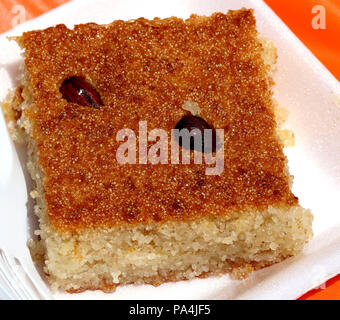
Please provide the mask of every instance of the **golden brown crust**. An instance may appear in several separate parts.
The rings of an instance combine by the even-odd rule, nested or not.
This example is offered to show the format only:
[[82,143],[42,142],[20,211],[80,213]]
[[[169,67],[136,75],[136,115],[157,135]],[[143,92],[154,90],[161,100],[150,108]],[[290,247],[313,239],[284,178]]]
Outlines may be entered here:
[[[291,193],[286,168],[286,160],[275,132],[271,86],[267,68],[262,59],[263,48],[257,38],[255,20],[251,9],[214,14],[204,18],[193,15],[185,21],[175,18],[148,20],[143,18],[128,22],[116,21],[106,26],[91,24],[80,25],[71,30],[62,25],[44,30],[25,33],[18,41],[25,50],[25,62],[29,74],[34,104],[24,112],[31,122],[39,153],[39,163],[45,175],[44,186],[49,218],[55,227],[62,230],[96,226],[109,227],[117,223],[131,223],[191,219],[207,215],[224,215],[240,209],[263,208],[269,205],[295,205],[298,199]],[[117,130],[127,127],[138,133],[138,120],[148,121],[148,129],[161,128],[169,132],[187,112],[180,107],[188,100],[196,102],[201,109],[201,116],[216,128],[225,129],[225,167],[222,176],[205,176],[205,165],[118,165],[115,156],[119,144],[116,140]],[[104,103],[100,110],[69,103],[63,99],[59,90],[61,83],[70,76],[83,76],[98,90]]]

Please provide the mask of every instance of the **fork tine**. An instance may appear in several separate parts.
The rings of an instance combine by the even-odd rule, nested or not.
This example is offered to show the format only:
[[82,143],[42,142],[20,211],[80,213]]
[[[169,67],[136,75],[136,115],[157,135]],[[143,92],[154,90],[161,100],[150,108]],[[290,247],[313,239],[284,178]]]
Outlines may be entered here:
[[0,265],[0,275],[1,285],[2,289],[6,291],[6,294],[9,298],[18,300],[20,297],[9,281],[8,277],[3,269],[4,269],[4,267],[1,262]]
[[7,253],[3,253],[2,256],[5,269],[4,269],[10,284],[15,291],[16,291],[20,298],[21,299],[28,300],[32,299],[30,295],[25,289],[22,285],[22,281],[19,278],[19,274],[16,269],[14,265],[12,264],[11,263],[6,254]]
[[9,289],[7,285],[5,285],[0,274],[0,300],[10,300],[15,298],[15,295],[11,294]]
[[19,273],[20,266],[22,269],[22,265],[15,257],[11,259],[9,259],[10,266],[11,265],[13,270],[17,270],[18,271],[17,275],[20,282],[22,288],[24,292],[28,295],[29,299],[39,299],[39,296],[36,290],[36,288],[28,276],[25,270],[20,270],[25,272],[24,273],[20,272]]
[[[19,283],[18,285],[18,289],[20,292],[16,294],[19,295],[24,299],[43,299],[47,300],[49,299],[53,299],[49,291],[45,286],[43,282],[40,278],[34,277],[34,273],[37,272],[33,264],[28,262],[25,264],[20,261],[16,258],[10,260],[7,255],[3,253],[3,259],[5,263],[9,267],[7,267],[12,273],[11,275],[7,275],[8,279],[18,278],[16,279]],[[20,265],[25,275],[20,275],[20,273],[13,273],[14,270],[18,270]],[[12,283],[8,280],[9,284]],[[39,279],[41,282],[39,284]]]
[[[34,294],[32,294],[31,290],[27,287],[26,283],[26,279],[22,279],[18,271],[18,266],[15,265],[13,260],[9,258],[8,254],[2,250],[2,257],[5,264],[5,268],[7,266],[8,275],[10,279],[15,281],[16,287],[15,287],[21,298],[21,299],[30,300],[34,299]],[[12,284],[12,280],[10,283]]]
[[[6,286],[8,291],[10,291],[12,297],[19,300],[24,298],[23,294],[18,287],[18,286],[12,275],[6,262],[4,259],[2,250],[0,250],[0,275],[2,278]],[[13,280],[15,281],[13,284]]]

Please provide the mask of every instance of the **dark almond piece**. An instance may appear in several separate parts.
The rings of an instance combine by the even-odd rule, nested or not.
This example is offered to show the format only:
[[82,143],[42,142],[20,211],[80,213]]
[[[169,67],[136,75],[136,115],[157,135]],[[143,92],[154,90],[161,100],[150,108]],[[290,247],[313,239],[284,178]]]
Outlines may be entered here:
[[[207,153],[216,152],[216,132],[203,118],[196,116],[191,115],[187,115],[182,117],[180,121],[177,124],[175,128],[179,130],[175,135],[176,139],[180,146],[186,149],[189,149]],[[209,145],[204,146],[204,130],[211,129],[212,131],[212,139],[207,141]],[[186,143],[189,139],[182,139],[186,135],[185,131],[181,133],[181,129],[187,129],[187,132],[190,136],[190,140],[190,144]],[[194,142],[196,138],[199,142],[196,147]]]
[[64,100],[65,98],[68,102],[75,103],[85,106],[89,106],[94,108],[98,108],[103,105],[101,98],[99,94],[95,88],[82,77],[74,76],[75,77],[70,77],[65,80],[62,84],[60,88],[60,92],[62,93]]

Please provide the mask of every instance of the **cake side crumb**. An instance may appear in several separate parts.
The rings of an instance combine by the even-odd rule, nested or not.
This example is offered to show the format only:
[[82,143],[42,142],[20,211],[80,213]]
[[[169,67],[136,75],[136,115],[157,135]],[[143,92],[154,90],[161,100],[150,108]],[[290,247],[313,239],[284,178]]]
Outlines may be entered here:
[[220,275],[231,271],[233,278],[242,279],[248,276],[250,272],[279,262],[287,258],[298,254],[312,236],[311,228],[312,218],[310,211],[297,207],[291,208],[273,208],[260,212],[251,212],[235,213],[232,218],[211,220],[207,219],[192,222],[168,223],[149,225],[143,225],[115,228],[103,230],[84,231],[78,234],[60,234],[49,227],[43,226],[39,234],[47,246],[46,272],[49,276],[49,280],[56,288],[60,287],[70,291],[79,291],[87,289],[107,289],[108,285],[116,286],[130,283],[141,284],[146,283],[156,285],[169,281],[176,281],[211,275]]

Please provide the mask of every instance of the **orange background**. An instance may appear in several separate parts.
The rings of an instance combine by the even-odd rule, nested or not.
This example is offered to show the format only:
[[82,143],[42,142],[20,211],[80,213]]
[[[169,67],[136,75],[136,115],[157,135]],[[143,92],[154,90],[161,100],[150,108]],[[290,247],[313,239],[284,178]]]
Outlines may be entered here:
[[[340,77],[340,0],[264,0],[290,28],[331,72],[339,81]],[[31,19],[68,1],[69,0],[1,0],[0,7],[0,33],[4,32],[12,28],[12,19],[17,13],[15,10],[15,5],[23,5],[26,11],[26,20]],[[324,300],[329,299],[336,300],[340,300],[340,274],[326,283],[326,289],[311,290],[299,299],[318,300],[316,299]],[[323,5],[326,10],[326,29],[313,30],[311,22],[313,17],[312,10],[314,5]]]

